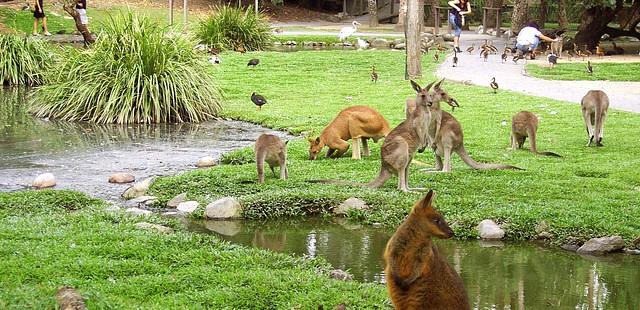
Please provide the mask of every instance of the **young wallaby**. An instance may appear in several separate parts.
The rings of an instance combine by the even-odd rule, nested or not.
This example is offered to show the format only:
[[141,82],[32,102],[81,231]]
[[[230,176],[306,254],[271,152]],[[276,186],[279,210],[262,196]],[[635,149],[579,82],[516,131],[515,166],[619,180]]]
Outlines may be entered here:
[[413,209],[388,242],[385,250],[384,257],[386,263],[385,274],[389,296],[396,309],[434,309],[443,310],[452,309],[459,310],[470,309],[468,298],[461,278],[442,256],[436,246],[432,242],[431,237],[446,239],[453,237],[453,232],[443,217],[432,205],[436,194],[430,190],[425,197],[414,205]]
[[511,146],[513,150],[515,150],[522,147],[527,137],[530,139],[530,151],[535,154],[549,156],[562,157],[554,152],[538,152],[536,146],[536,133],[538,126],[538,117],[530,111],[522,111],[515,114],[512,118]]
[[340,157],[348,150],[349,146],[347,140],[351,139],[353,147],[352,154],[352,159],[361,159],[361,154],[359,141],[362,141],[363,152],[365,156],[369,156],[370,152],[368,147],[367,138],[371,138],[376,142],[381,138],[385,137],[390,131],[389,125],[386,119],[377,111],[371,108],[364,106],[353,106],[342,110],[329,125],[324,128],[320,136],[315,139],[309,139],[310,146],[309,153],[309,159],[314,160],[326,144],[329,148],[326,156],[336,158]]
[[274,167],[280,167],[280,179],[285,180],[288,176],[287,164],[286,162],[287,152],[286,145],[288,141],[283,141],[274,135],[268,134],[262,134],[257,139],[254,147],[258,176],[258,182],[262,184],[264,181],[264,163],[266,162],[275,176]]
[[582,112],[589,140],[586,146],[590,146],[595,139],[596,146],[603,146],[602,141],[604,134],[604,127],[603,127],[607,114],[609,103],[609,98],[603,91],[597,90],[591,90],[582,98],[581,102]]

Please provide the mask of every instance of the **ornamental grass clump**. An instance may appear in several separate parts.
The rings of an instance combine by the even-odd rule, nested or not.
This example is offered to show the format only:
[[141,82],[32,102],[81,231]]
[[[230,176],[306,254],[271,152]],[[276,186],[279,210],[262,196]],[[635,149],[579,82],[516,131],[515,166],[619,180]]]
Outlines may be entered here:
[[221,108],[221,93],[214,83],[211,71],[206,68],[209,64],[195,53],[192,42],[180,36],[169,36],[165,30],[144,17],[129,12],[110,18],[95,44],[89,49],[67,48],[48,85],[38,89],[32,98],[31,112],[40,117],[49,117],[72,121],[88,121],[100,123],[151,123],[174,122],[198,122],[206,120],[215,115]]
[[45,42],[37,38],[31,37],[23,37],[15,35],[0,34],[0,77],[3,85],[22,85],[35,86],[40,85],[44,82],[43,73],[48,71],[52,63],[52,56]]
[[251,7],[245,9],[226,6],[217,6],[214,10],[207,18],[201,21],[196,32],[196,37],[200,42],[216,48],[234,50],[258,51],[263,50],[270,46],[273,38],[271,26],[262,13],[255,13]]

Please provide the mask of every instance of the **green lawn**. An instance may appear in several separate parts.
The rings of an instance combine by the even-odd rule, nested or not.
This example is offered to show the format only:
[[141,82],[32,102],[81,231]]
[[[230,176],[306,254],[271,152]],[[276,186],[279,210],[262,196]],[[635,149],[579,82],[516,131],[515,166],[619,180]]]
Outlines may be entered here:
[[[437,204],[460,238],[476,238],[475,226],[483,219],[491,218],[502,224],[509,239],[528,239],[534,237],[536,224],[543,220],[550,223],[555,242],[582,242],[592,237],[620,234],[628,241],[640,236],[640,223],[636,220],[640,215],[640,160],[631,145],[637,145],[639,115],[611,110],[606,125],[605,148],[585,147],[587,141],[578,105],[502,91],[495,95],[487,88],[448,83],[445,87],[462,105],[454,114],[464,128],[466,148],[476,160],[521,166],[527,171],[473,171],[454,155],[453,172],[448,174],[430,174],[419,171],[422,167],[412,166],[409,186],[434,188],[438,193]],[[260,52],[243,54],[227,53],[222,55],[223,63],[217,67],[216,78],[221,81],[228,100],[222,116],[248,121],[291,132],[318,134],[337,112],[350,105],[362,104],[377,108],[395,127],[403,118],[404,100],[414,95],[411,86],[404,79],[404,53],[395,51],[323,51],[287,53]],[[165,201],[182,192],[187,192],[189,197],[207,203],[221,196],[236,196],[244,203],[247,218],[264,218],[327,212],[338,203],[351,196],[363,198],[372,206],[371,211],[352,215],[365,223],[379,222],[392,228],[399,224],[419,194],[404,194],[397,191],[395,177],[379,191],[354,187],[306,183],[311,179],[335,179],[365,182],[372,180],[379,171],[379,144],[374,144],[372,157],[359,161],[347,158],[307,161],[307,140],[300,138],[288,143],[290,180],[282,181],[269,177],[264,185],[254,183],[257,178],[250,148],[227,155],[226,161],[237,163],[160,179],[151,189]],[[510,116],[521,110],[529,110],[541,116],[538,149],[561,153],[561,159],[536,156],[526,151],[509,151]],[[430,55],[424,58],[423,65],[426,75],[421,84],[432,82],[435,65]],[[250,100],[250,94],[255,91],[265,96],[270,102],[257,112]],[[375,64],[381,77],[376,85],[369,80],[369,69]],[[262,63],[254,69],[246,67],[246,62],[256,56]],[[432,154],[416,155],[419,161],[433,163]]]
[[586,68],[588,64],[580,62],[562,62],[557,64],[554,68],[532,64],[527,64],[527,72],[532,76],[544,79],[553,80],[589,80],[593,81],[598,80],[623,81],[640,81],[640,62],[630,63],[602,63],[592,62],[593,74],[588,74]]
[[[321,259],[297,258],[264,250],[244,248],[224,242],[210,235],[185,232],[178,221],[153,217],[142,219],[104,210],[105,204],[76,192],[46,190],[8,194],[0,192],[0,309],[53,309],[58,307],[54,298],[57,287],[64,285],[74,286],[85,297],[88,309],[314,309],[322,303],[328,310],[341,303],[369,309],[389,305],[384,285],[379,284],[337,281],[328,278],[330,266]],[[175,233],[166,235],[137,229],[134,225],[142,221],[164,224],[176,229]]]

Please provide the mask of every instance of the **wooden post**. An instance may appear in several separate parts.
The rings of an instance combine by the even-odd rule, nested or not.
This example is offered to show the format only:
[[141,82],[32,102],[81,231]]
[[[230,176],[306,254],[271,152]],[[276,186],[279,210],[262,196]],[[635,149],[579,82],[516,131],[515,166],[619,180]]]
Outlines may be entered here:
[[174,1],[173,0],[169,0],[169,25],[173,25],[174,21],[174,17],[173,4]]
[[188,0],[184,0],[183,5],[183,21],[184,25],[183,26],[183,30],[186,34],[188,26]]
[[344,15],[347,15],[347,0],[343,0],[343,11]]
[[405,26],[406,50],[406,68],[405,79],[411,79],[420,78],[422,74],[421,71],[421,48],[420,44],[421,28],[424,10],[421,0],[407,0],[407,10]]
[[[394,15],[394,8],[395,0],[390,0],[390,16]],[[390,22],[392,22],[391,20]]]
[[436,37],[439,33],[440,21],[440,17],[439,10],[436,5],[435,7],[434,5],[434,35],[436,35]]
[[486,23],[488,10],[486,7],[483,7],[483,19],[482,23],[483,29],[483,34],[485,34],[487,29],[487,21]]
[[496,13],[496,36],[499,37],[501,36],[500,29],[501,12],[501,8],[497,8]]

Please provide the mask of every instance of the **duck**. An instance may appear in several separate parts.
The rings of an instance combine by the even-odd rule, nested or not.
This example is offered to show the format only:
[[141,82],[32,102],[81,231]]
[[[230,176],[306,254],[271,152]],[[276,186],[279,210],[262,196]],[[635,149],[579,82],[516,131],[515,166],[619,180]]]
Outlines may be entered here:
[[486,62],[487,62],[490,51],[489,49],[485,49],[482,53],[483,61]]
[[606,53],[606,51],[598,44],[596,47],[596,55],[599,57],[603,57]]
[[557,63],[558,56],[552,52],[553,53],[548,54],[547,57],[548,62],[551,64],[551,68],[553,68]]
[[351,27],[342,27],[338,35],[339,40],[342,41],[346,40],[348,37],[357,31],[357,25],[361,25],[359,22],[355,21],[353,21]]
[[212,64],[219,64],[221,63],[221,59],[216,55],[213,55],[209,57],[208,61]]
[[247,66],[253,66],[255,69],[255,65],[256,67],[260,62],[260,60],[256,58],[253,58],[255,59],[251,59],[248,63]]
[[503,63],[505,63],[507,60],[508,55],[507,53],[508,49],[506,46],[501,56],[502,62]]
[[593,68],[589,60],[587,63],[587,73],[591,75],[593,74]]
[[496,91],[500,88],[499,87],[496,81],[495,82],[495,77],[493,77],[490,83],[490,87],[494,90],[494,94],[498,92]]
[[439,54],[436,52],[433,57],[435,62],[438,62],[439,60]]
[[254,91],[251,96],[251,100],[258,108],[258,110],[261,110],[261,106],[265,105],[267,102],[267,101],[264,96],[257,94]]
[[465,50],[471,55],[473,51],[475,48],[475,43],[473,43],[473,44]]
[[372,81],[377,83],[378,77],[378,72],[377,74],[375,66],[372,66],[372,70],[370,74],[371,78]]
[[458,61],[457,52],[455,48],[454,50],[453,65],[451,66],[456,67],[457,67],[458,63]]

